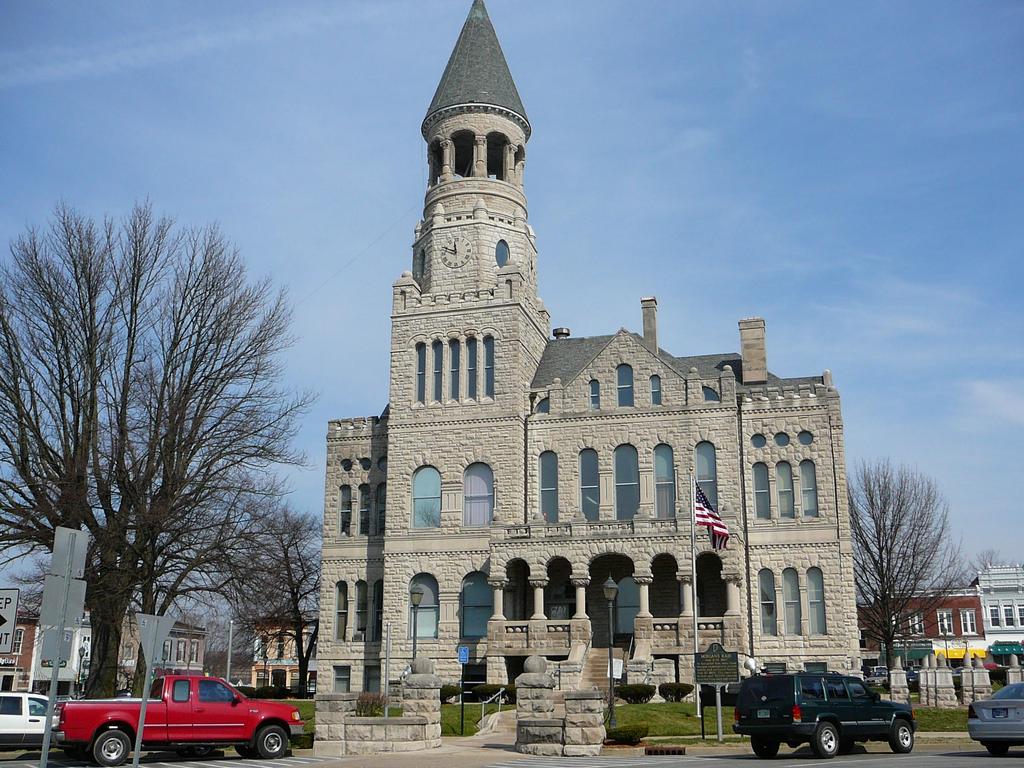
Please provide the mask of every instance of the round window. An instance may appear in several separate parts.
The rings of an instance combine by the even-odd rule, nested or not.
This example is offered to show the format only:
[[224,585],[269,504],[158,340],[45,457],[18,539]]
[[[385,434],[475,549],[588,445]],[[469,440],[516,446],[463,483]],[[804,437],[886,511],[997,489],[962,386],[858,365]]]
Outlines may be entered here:
[[788,434],[784,432],[780,432],[775,435],[774,439],[777,446],[783,447],[787,446],[790,442],[790,438]]
[[813,436],[811,432],[804,430],[806,431],[801,431],[798,435],[798,441],[803,445],[810,445],[813,441]]
[[495,258],[498,267],[503,267],[508,263],[510,256],[510,252],[508,244],[503,240],[499,240],[495,249]]
[[762,434],[759,433],[752,436],[751,441],[753,447],[758,448],[763,448],[766,444],[766,437]]
[[351,471],[353,463],[351,459],[342,459],[341,465],[342,469],[347,472]]
[[372,464],[371,459],[364,457],[359,460],[360,465],[363,470],[367,471],[371,468]]

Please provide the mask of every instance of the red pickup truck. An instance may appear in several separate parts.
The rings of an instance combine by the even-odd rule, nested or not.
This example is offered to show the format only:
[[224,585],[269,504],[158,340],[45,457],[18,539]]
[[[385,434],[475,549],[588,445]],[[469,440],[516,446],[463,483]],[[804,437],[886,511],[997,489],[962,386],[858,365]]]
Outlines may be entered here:
[[[166,676],[153,681],[147,705],[142,745],[148,749],[170,749],[189,756],[199,756],[219,746],[233,746],[244,757],[278,758],[286,755],[291,737],[302,734],[304,725],[297,709],[281,702],[249,699],[219,678],[196,676]],[[54,734],[54,743],[75,758],[92,758],[99,766],[119,766],[127,760],[133,748],[138,725],[141,699],[118,698],[103,700],[72,700],[59,705],[59,723]]]

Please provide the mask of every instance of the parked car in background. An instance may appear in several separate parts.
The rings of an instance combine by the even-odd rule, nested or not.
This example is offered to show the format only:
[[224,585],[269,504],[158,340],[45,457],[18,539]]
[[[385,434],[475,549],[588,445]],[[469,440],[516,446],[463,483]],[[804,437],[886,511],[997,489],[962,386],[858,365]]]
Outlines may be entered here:
[[25,746],[42,745],[47,705],[47,699],[41,696],[27,693],[3,692],[0,696],[0,746]]
[[865,681],[872,685],[880,685],[888,681],[889,674],[887,666],[873,666],[868,669],[865,675]]
[[994,756],[1005,756],[1011,747],[1024,745],[1024,683],[1016,683],[1003,687],[989,698],[973,702],[968,709],[968,729],[971,739],[978,741]]

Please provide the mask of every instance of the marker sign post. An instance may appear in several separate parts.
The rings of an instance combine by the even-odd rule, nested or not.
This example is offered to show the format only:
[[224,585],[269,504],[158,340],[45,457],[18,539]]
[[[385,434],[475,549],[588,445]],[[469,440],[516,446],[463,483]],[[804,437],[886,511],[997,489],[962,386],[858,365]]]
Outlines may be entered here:
[[739,670],[738,653],[726,651],[719,643],[712,643],[706,651],[695,653],[695,679],[698,686],[702,684],[714,686],[715,690],[717,721],[717,741],[724,741],[723,733],[721,691],[723,686],[732,683],[738,682],[740,678]]
[[19,589],[0,589],[0,653],[7,654],[13,652],[14,637],[17,620],[17,613],[19,598]]
[[59,669],[67,664],[71,654],[72,631],[68,629],[69,620],[80,621],[84,611],[85,583],[82,579],[90,537],[87,532],[58,526],[54,532],[54,548],[50,566],[45,579],[39,624],[43,634],[42,658],[41,666],[49,661],[52,667],[40,763],[40,768],[46,768],[52,733],[52,723],[57,694]]
[[464,735],[464,725],[465,703],[464,699],[465,691],[465,666],[468,664],[470,656],[470,650],[468,646],[460,645],[458,648],[458,659],[461,670],[460,695],[460,735]]
[[136,617],[141,646],[145,657],[145,675],[133,756],[132,768],[138,768],[140,759],[142,740],[145,724],[145,718],[151,682],[152,671],[157,657],[158,649],[161,649],[175,623],[175,618],[166,615],[161,616],[136,613]]

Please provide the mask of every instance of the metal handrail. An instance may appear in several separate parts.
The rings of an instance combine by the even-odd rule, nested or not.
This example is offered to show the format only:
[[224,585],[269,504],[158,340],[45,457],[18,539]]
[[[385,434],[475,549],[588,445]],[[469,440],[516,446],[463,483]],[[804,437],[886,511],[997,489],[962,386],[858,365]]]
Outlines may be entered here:
[[481,712],[480,719],[482,720],[485,714],[486,705],[493,702],[497,699],[498,705],[498,714],[501,714],[502,698],[506,692],[506,688],[501,687],[495,694],[481,702]]

